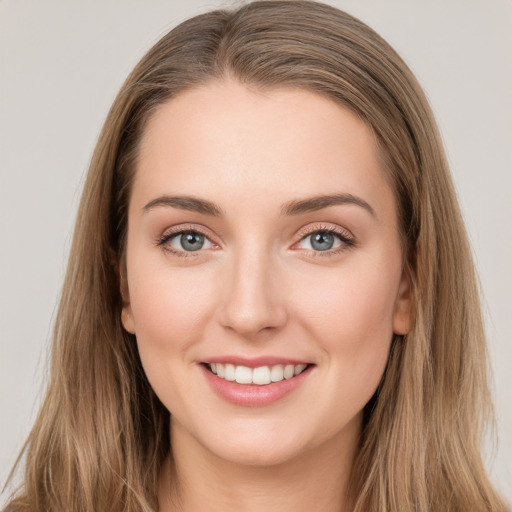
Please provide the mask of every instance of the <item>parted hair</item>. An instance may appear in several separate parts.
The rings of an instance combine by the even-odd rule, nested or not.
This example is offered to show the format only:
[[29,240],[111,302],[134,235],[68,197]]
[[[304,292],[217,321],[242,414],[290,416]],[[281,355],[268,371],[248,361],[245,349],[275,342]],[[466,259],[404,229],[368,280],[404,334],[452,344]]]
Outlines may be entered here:
[[184,21],[155,44],[126,79],[108,114],[94,153],[82,195],[66,275],[55,324],[48,386],[44,402],[21,455],[25,471],[6,508],[11,512],[148,512],[157,510],[157,483],[163,461],[172,451],[169,438],[170,415],[153,392],[142,369],[134,336],[122,329],[120,282],[126,239],[128,206],[141,136],[154,111],[181,92],[214,81],[229,79],[264,89],[292,87],[312,91],[348,108],[371,128],[396,198],[405,268],[411,279],[414,301],[414,323],[410,333],[393,339],[386,370],[376,394],[365,408],[362,436],[351,479],[356,512],[461,512],[506,511],[506,507],[490,484],[482,461],[481,438],[493,412],[488,386],[486,345],[477,282],[468,241],[438,130],[424,93],[406,64],[381,37],[359,20],[333,7],[306,0],[266,0],[247,3],[234,9],[212,11]]

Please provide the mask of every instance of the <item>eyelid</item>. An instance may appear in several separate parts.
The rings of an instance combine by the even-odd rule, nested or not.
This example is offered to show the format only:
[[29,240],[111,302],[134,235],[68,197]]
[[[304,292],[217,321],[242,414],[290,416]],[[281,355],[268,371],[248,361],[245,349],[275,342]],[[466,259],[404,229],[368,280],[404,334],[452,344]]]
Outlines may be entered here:
[[333,224],[323,223],[318,224],[311,224],[300,229],[297,234],[299,241],[305,237],[311,234],[319,232],[328,232],[336,234],[340,236],[341,238],[355,242],[355,238],[353,234],[347,229],[337,225]]
[[162,234],[159,238],[167,237],[176,234],[184,232],[191,232],[189,231],[197,232],[209,238],[213,238],[211,231],[199,224],[191,223],[186,223],[182,224],[179,224],[166,228]]

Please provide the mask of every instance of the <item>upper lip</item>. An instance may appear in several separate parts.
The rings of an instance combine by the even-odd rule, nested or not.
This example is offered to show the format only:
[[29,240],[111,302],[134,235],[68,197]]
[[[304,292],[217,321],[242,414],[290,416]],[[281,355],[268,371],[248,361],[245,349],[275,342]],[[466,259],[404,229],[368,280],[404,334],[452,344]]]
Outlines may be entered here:
[[304,360],[273,356],[262,356],[254,358],[248,358],[237,356],[219,356],[206,359],[207,360],[201,361],[206,364],[218,363],[223,364],[232,364],[236,366],[243,366],[251,368],[255,368],[264,366],[287,365],[312,364],[311,362]]

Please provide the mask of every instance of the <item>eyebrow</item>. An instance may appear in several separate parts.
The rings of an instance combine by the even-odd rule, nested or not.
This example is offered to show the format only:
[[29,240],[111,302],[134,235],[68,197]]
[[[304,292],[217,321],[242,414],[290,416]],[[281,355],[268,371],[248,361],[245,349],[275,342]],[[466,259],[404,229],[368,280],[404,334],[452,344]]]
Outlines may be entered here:
[[213,216],[220,216],[223,212],[221,208],[211,201],[196,198],[189,196],[161,196],[151,201],[143,207],[143,211],[147,212],[157,207],[166,206]]
[[321,195],[301,200],[293,200],[283,205],[281,212],[281,214],[287,216],[313,212],[332,206],[349,204],[361,207],[369,212],[374,218],[377,215],[371,205],[361,198],[348,193],[337,193],[339,194],[325,195]]
[[[375,212],[371,205],[361,198],[348,193],[337,193],[339,194],[321,195],[299,200],[293,200],[286,203],[281,207],[281,216],[291,216],[318,211],[331,206],[351,204],[361,207],[369,212],[372,216],[376,217]],[[152,200],[143,207],[143,211],[146,212],[158,207],[170,207],[218,217],[224,213],[222,209],[217,205],[210,201],[189,196],[161,196]]]

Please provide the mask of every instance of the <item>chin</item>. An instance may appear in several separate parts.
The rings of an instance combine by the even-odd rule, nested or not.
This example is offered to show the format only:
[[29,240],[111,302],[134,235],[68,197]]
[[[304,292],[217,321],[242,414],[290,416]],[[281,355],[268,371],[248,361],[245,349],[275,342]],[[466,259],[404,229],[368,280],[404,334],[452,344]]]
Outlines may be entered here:
[[277,466],[297,459],[306,454],[313,447],[320,443],[315,441],[314,433],[308,436],[305,426],[295,431],[285,422],[247,421],[247,417],[245,420],[237,421],[215,432],[211,430],[208,438],[202,438],[202,443],[213,455],[230,463],[245,466],[257,466],[262,467]]
[[298,447],[284,446],[277,441],[263,445],[259,443],[231,443],[225,446],[212,447],[216,456],[230,463],[242,466],[265,467],[277,466],[293,460],[301,454],[302,450]]

